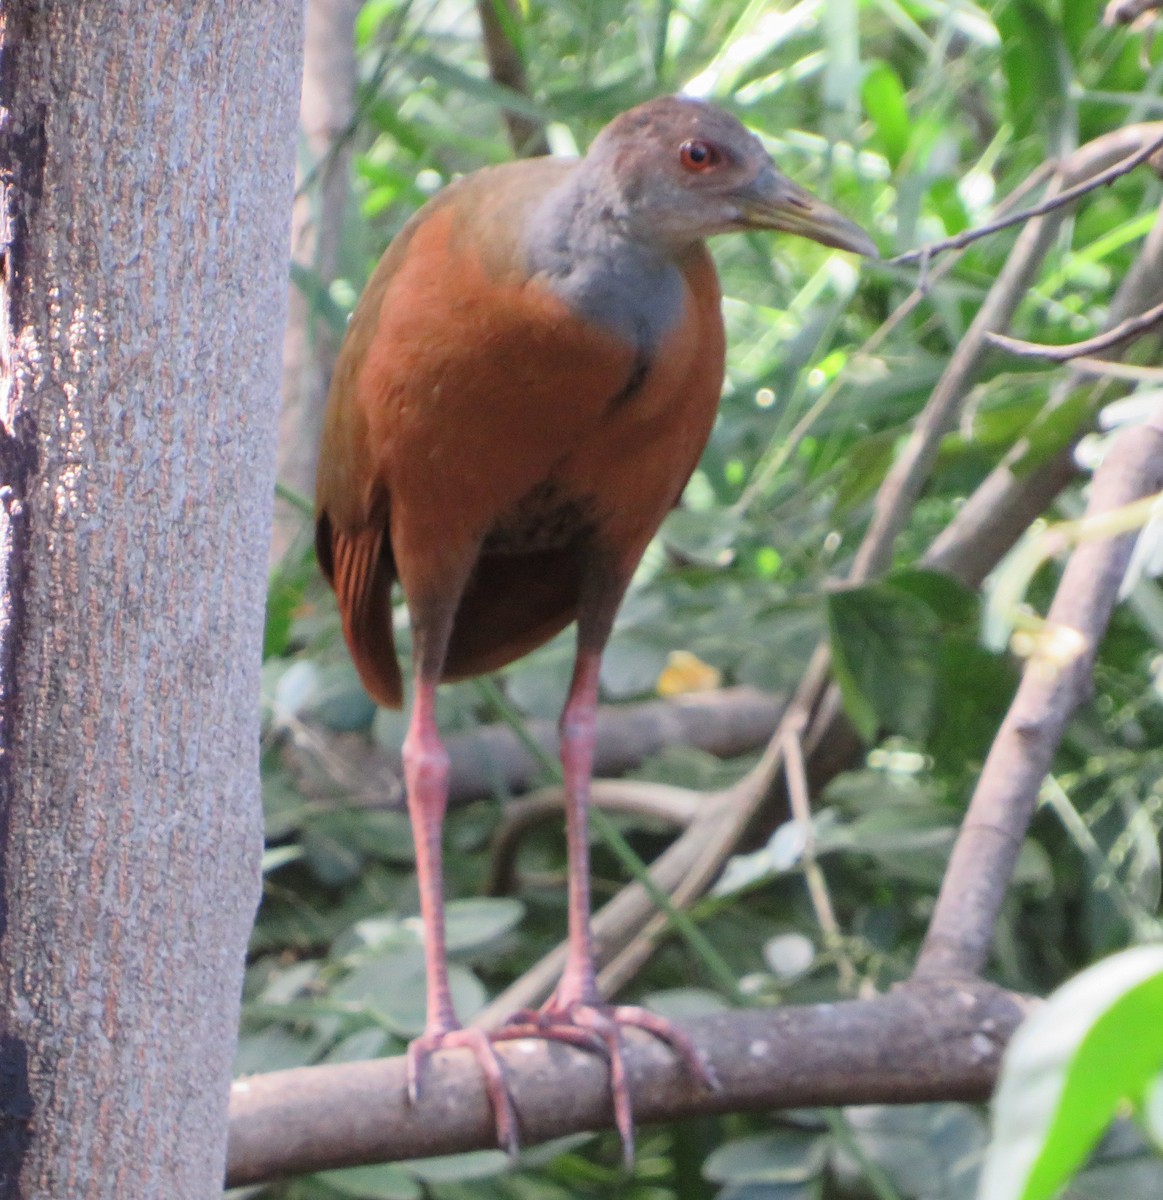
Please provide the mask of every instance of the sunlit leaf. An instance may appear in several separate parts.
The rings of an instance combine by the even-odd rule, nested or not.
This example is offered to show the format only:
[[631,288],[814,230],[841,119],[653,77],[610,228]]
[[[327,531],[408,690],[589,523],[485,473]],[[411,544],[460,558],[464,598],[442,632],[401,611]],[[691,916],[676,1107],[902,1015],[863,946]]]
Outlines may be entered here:
[[1145,946],[1123,952],[1089,968],[1062,987],[1026,1020],[1007,1049],[993,1107],[993,1135],[979,1186],[979,1200],[1048,1200],[1081,1164],[1122,1105],[1140,1102],[1163,1064],[1163,946]]

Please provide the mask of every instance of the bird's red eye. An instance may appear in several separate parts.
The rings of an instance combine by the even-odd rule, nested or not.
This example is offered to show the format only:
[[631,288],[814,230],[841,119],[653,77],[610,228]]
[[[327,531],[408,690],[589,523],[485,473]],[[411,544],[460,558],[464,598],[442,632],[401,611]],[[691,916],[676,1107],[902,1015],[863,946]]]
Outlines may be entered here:
[[680,161],[683,167],[689,171],[697,173],[705,172],[717,166],[721,160],[721,154],[715,146],[702,140],[687,140],[680,148]]

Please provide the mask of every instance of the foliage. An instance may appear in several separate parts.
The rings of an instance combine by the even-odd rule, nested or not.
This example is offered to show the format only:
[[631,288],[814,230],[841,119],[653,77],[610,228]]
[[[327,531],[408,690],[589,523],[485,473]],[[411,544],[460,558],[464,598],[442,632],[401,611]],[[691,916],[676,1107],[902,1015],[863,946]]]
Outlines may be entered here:
[[1150,1106],[1163,1078],[1163,947],[1152,945],[1128,950],[1091,967],[1064,985],[1022,1026],[1007,1049],[994,1104],[995,1134],[984,1164],[978,1194],[984,1200],[1049,1200],[1085,1159],[1113,1118],[1127,1108],[1143,1119],[1158,1145],[1157,1113]]
[[[957,822],[1017,675],[1011,656],[982,647],[978,597],[916,566],[921,553],[1001,456],[1025,434],[1045,453],[1121,392],[1107,384],[1085,388],[1051,420],[1039,416],[1062,370],[996,359],[943,452],[883,582],[838,591],[892,458],[1014,244],[1013,230],[975,243],[873,350],[864,343],[915,286],[913,269],[869,266],[794,238],[735,237],[717,244],[731,349],[722,411],[699,469],[643,565],[616,629],[602,677],[608,702],[650,695],[671,651],[689,651],[733,682],[779,691],[794,687],[819,636],[830,636],[849,712],[869,746],[865,762],[830,785],[816,823],[817,850],[844,935],[842,949],[867,984],[883,987],[905,976],[915,955]],[[526,0],[515,23],[531,79],[523,109],[548,119],[555,150],[581,146],[615,113],[658,92],[682,88],[726,102],[762,136],[785,170],[872,231],[886,255],[981,224],[1050,157],[1120,125],[1160,115],[1163,71],[1143,62],[1135,34],[1102,28],[1100,0],[642,0]],[[268,621],[264,774],[269,844],[265,898],[251,950],[240,1071],[398,1053],[421,1018],[410,836],[396,796],[372,793],[348,760],[363,737],[399,748],[401,716],[372,711],[345,656],[331,598],[304,555],[277,571]],[[639,1197],[971,1197],[987,1136],[982,1115],[961,1105],[715,1119],[641,1132],[638,1166],[627,1175],[609,1134],[527,1151],[513,1169],[495,1154],[338,1172],[265,1190],[281,1197]],[[1163,706],[1156,683],[1163,633],[1157,587],[1145,582],[1118,616],[1097,668],[1097,691],[1060,753],[999,928],[991,975],[1008,986],[1040,993],[1100,956],[1157,933],[1163,800]],[[299,279],[323,320],[348,311],[379,253],[417,205],[458,173],[508,157],[496,86],[486,76],[474,8],[463,0],[366,0],[358,25],[361,79],[354,206],[344,231],[344,276],[329,287]],[[446,850],[458,1002],[466,1016],[561,937],[563,845],[557,828],[537,829],[522,845],[520,901],[482,897],[490,841],[509,797],[499,794],[450,814]],[[813,921],[791,827],[780,827],[761,850],[735,859],[716,892],[692,911],[750,1003],[803,1002],[837,995],[837,954]],[[1088,199],[1069,220],[1018,314],[1016,333],[1049,342],[1094,334],[1159,204],[1159,185],[1143,170]],[[662,1010],[728,1002],[711,966],[677,938],[657,953],[635,987]],[[1125,1129],[1106,1142],[1071,1196],[1157,1196],[1162,1169]],[[504,695],[526,718],[557,714],[572,654],[566,635],[503,673]],[[642,776],[708,788],[744,769],[676,748],[641,768]],[[444,688],[438,714],[446,732],[496,719],[475,688]],[[645,860],[665,843],[656,824],[624,818],[619,828]],[[594,881],[599,901],[626,877],[616,858],[599,848]],[[1052,563],[1033,576],[1026,599],[1042,612],[1057,574]],[[1145,1105],[1158,1126],[1159,1090]]]

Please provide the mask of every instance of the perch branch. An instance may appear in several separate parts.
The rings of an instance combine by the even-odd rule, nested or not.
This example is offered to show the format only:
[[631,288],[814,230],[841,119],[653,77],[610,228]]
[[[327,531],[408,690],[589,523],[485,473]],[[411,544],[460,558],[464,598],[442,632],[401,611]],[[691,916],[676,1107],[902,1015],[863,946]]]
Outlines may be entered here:
[[[628,1070],[637,1120],[647,1123],[707,1114],[819,1105],[985,1099],[993,1084],[1002,1048],[1025,1012],[1024,1000],[977,982],[953,987],[908,985],[875,1000],[715,1014],[684,1026],[717,1075],[722,1088],[712,1094],[696,1089],[664,1046],[635,1032],[628,1034]],[[423,1099],[412,1107],[405,1100],[403,1058],[295,1069],[238,1080],[231,1091],[227,1185],[240,1186],[306,1172],[490,1147],[496,1132],[488,1101],[464,1050],[434,1054],[427,1072]],[[600,1058],[562,1045],[520,1040],[498,1046],[519,1119],[523,1144],[533,1145],[568,1133],[612,1126],[606,1066]]]
[[[1027,665],[1018,692],[992,746],[956,842],[916,970],[917,979],[977,974],[986,962],[996,919],[1042,784],[1067,723],[1091,686],[1091,670],[1097,647],[1108,624],[1135,540],[1131,533],[1106,540],[1084,542],[1070,555],[1036,650]],[[1163,411],[1161,407],[1150,423],[1124,431],[1095,475],[1086,516],[1096,517],[1158,491],[1163,484]]]

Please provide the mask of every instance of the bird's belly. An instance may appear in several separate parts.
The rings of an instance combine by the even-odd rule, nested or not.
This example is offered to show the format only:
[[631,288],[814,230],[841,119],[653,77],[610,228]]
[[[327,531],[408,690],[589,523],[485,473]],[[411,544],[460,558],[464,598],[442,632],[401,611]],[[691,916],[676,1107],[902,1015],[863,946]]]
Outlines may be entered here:
[[594,529],[594,505],[590,497],[565,494],[555,480],[547,479],[535,486],[520,499],[515,506],[503,514],[486,534],[481,547],[481,554],[519,555],[564,549],[589,537]]

